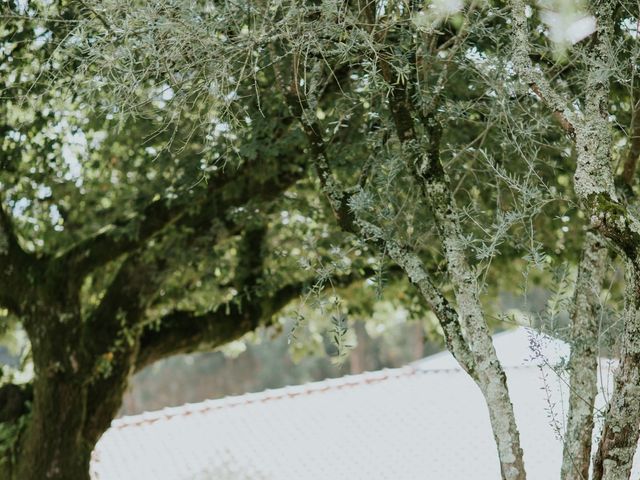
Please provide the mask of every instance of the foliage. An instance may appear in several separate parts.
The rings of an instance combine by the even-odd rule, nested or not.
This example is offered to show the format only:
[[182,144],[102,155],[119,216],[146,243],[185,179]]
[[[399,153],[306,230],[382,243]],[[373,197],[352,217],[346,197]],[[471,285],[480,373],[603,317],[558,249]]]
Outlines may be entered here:
[[[284,307],[299,298],[291,340],[331,331],[339,360],[349,345],[349,314],[375,311],[390,297],[414,316],[427,318],[486,396],[506,479],[523,479],[521,452],[504,376],[490,342],[490,327],[519,319],[557,332],[581,346],[577,317],[598,318],[595,343],[608,344],[632,324],[632,281],[639,235],[633,175],[640,151],[636,76],[639,55],[636,6],[624,2],[615,7],[563,0],[527,5],[520,1],[341,2],[337,0],[236,2],[187,0],[71,2],[62,0],[10,4],[3,7],[8,20],[0,29],[1,104],[0,187],[0,307],[4,325],[26,330],[33,351],[36,417],[51,408],[44,398],[71,385],[87,386],[77,404],[91,407],[81,434],[91,446],[115,413],[130,373],[173,354],[220,347],[263,325],[271,325]],[[609,256],[593,254],[603,285],[583,302],[585,246],[591,230],[607,237]],[[525,307],[505,312],[496,300],[507,292],[524,299]],[[529,296],[542,290],[546,306],[533,312],[528,307]],[[25,451],[37,452],[38,434],[28,430]],[[627,268],[627,290],[619,282],[622,268]]]

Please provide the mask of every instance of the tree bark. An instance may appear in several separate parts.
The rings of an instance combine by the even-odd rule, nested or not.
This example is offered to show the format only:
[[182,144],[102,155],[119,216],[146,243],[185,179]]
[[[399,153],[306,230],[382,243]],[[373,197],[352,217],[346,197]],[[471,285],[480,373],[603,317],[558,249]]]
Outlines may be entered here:
[[[108,427],[120,407],[121,393],[126,386],[133,358],[125,351],[117,352],[112,364],[117,365],[119,361],[128,364],[127,374],[122,375],[116,368],[102,373],[95,369],[100,360],[99,355],[89,349],[83,340],[83,323],[76,303],[61,288],[54,297],[66,299],[57,305],[52,296],[43,295],[37,303],[47,307],[38,307],[23,321],[28,330],[32,343],[35,374],[31,410],[26,417],[26,425],[18,440],[16,454],[11,465],[11,480],[88,480],[91,453],[100,436]],[[99,402],[94,401],[99,386],[101,397]],[[89,428],[98,423],[100,428]]]
[[[510,399],[505,373],[497,357],[480,302],[476,271],[467,258],[464,235],[457,216],[459,212],[449,186],[449,181],[440,159],[440,148],[441,126],[434,116],[424,118],[427,134],[424,139],[418,140],[414,130],[412,117],[407,105],[408,100],[400,101],[392,96],[393,114],[408,166],[420,186],[424,196],[435,217],[449,276],[453,286],[461,330],[475,363],[475,380],[486,400],[493,432],[499,455],[503,480],[524,480],[526,476],[522,450],[513,407]],[[409,94],[396,89],[394,95],[405,97]]]
[[[570,126],[569,136],[575,141],[577,158],[574,180],[574,190],[591,222],[626,261],[626,277],[624,331],[621,341],[621,363],[615,374],[613,395],[610,401],[593,469],[593,480],[627,480],[630,476],[634,454],[637,448],[640,422],[640,223],[633,212],[619,197],[614,185],[611,154],[612,138],[609,111],[611,39],[614,34],[613,14],[614,2],[594,0],[590,8],[596,19],[596,31],[589,47],[590,65],[587,74],[582,111],[576,110],[568,99],[554,91],[542,72],[534,67],[529,57],[529,40],[525,1],[512,0],[515,48],[514,53],[514,64],[520,76],[539,93],[539,97]],[[630,164],[625,166],[625,180],[629,179],[636,166],[632,148]]]
[[622,338],[621,364],[616,372],[614,380],[614,389],[605,418],[605,422],[594,464],[593,480],[626,480],[630,478],[634,455],[636,451],[640,434],[640,269],[629,261],[627,267],[626,304],[624,318],[624,332]]
[[26,430],[20,440],[19,453],[13,466],[11,480],[89,480],[91,453],[103,432],[107,429],[120,408],[122,397],[122,392],[126,387],[128,377],[115,375],[103,381],[102,387],[98,391],[104,393],[100,402],[92,402],[95,393],[89,380],[82,381],[77,378],[62,374],[39,377],[34,386],[34,400]]
[[39,378],[35,385],[33,410],[24,437],[21,442],[20,453],[15,466],[13,478],[17,480],[84,480],[89,478],[89,469],[90,455],[95,443],[82,437],[82,429],[86,414],[86,388],[60,374]]
[[589,478],[589,470],[591,462],[592,433],[594,424],[594,405],[597,391],[598,347],[598,320],[600,312],[599,298],[606,267],[607,250],[601,237],[589,231],[586,237],[575,287],[573,306],[571,317],[571,354],[569,363],[570,379],[569,410],[565,436],[561,474],[562,480],[585,480]]
[[[476,361],[477,383],[486,400],[493,432],[500,460],[503,480],[522,480],[526,478],[523,456],[517,424],[507,385],[506,375],[498,359],[478,296],[479,291],[475,270],[468,264],[463,247],[462,235],[458,224],[453,218],[455,210],[451,208],[452,203],[448,203],[448,207],[444,209],[444,204],[433,203],[437,199],[431,198],[433,207],[439,220],[441,227],[445,253],[457,303],[459,318],[463,333],[473,356]],[[439,196],[437,192],[448,191],[441,189],[442,185],[430,185],[429,190],[429,197]]]

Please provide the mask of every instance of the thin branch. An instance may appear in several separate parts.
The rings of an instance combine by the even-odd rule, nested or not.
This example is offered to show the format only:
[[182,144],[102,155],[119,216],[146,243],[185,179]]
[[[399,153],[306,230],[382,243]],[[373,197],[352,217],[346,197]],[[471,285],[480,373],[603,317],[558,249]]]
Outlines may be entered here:
[[308,110],[308,100],[299,87],[300,80],[297,76],[300,65],[294,68],[290,87],[282,92],[292,114],[299,122],[307,138],[312,153],[311,162],[315,170],[323,191],[335,215],[339,225],[346,231],[353,231],[353,218],[349,211],[347,197],[342,186],[333,173],[328,160],[326,144],[322,136],[322,128],[314,118],[313,113]]
[[309,120],[309,115],[305,112],[306,100],[295,85],[299,83],[293,80],[291,90],[283,92],[291,110],[300,123],[311,147],[314,165],[323,191],[333,210],[338,224],[344,231],[365,239],[380,250],[388,253],[393,252],[392,258],[405,272],[413,284],[417,286],[427,302],[436,315],[445,334],[445,340],[452,353],[471,376],[475,376],[476,368],[460,329],[458,314],[432,282],[428,273],[418,256],[409,248],[386,236],[379,227],[358,218],[351,205],[353,197],[362,190],[347,193],[337,180],[328,161],[326,145],[320,133],[320,126],[314,121]]
[[632,117],[629,140],[630,142],[630,147],[624,163],[622,175],[623,182],[630,188],[633,187],[637,164],[640,157],[640,88],[636,87],[634,90],[634,104],[632,108]]
[[78,0],[81,5],[85,8],[102,23],[105,28],[108,32],[109,32],[113,31],[111,27],[103,15],[102,15],[89,5],[85,2],[81,0]]
[[511,6],[514,44],[513,59],[514,66],[519,75],[529,86],[539,99],[545,103],[552,111],[554,116],[571,139],[575,141],[575,127],[576,117],[565,98],[554,89],[540,68],[533,65],[530,55],[530,46],[527,11],[527,6],[524,0],[511,0]]
[[[576,134],[574,125],[567,119],[566,113],[565,113],[559,109],[553,109],[552,113],[560,125],[571,140],[574,141],[576,140]],[[530,87],[537,97],[541,100],[546,104],[549,105],[550,102],[548,102],[539,85],[539,83],[530,83]]]
[[368,221],[358,219],[353,222],[360,227],[362,236],[370,242],[382,247],[392,260],[405,272],[409,279],[418,289],[427,303],[438,319],[443,330],[447,347],[467,373],[473,378],[477,378],[477,365],[462,334],[458,314],[446,298],[433,283],[429,274],[421,259],[410,247],[403,245],[393,238],[386,235],[382,228]]

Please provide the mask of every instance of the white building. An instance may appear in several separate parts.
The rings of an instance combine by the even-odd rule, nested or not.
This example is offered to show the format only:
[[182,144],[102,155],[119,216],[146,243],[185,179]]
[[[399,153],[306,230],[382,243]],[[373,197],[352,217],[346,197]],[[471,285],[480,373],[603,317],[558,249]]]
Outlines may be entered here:
[[[98,444],[92,458],[92,476],[96,480],[416,480],[500,480],[497,454],[483,398],[474,382],[461,369],[446,351],[403,368],[367,373],[298,386],[187,405],[115,420]],[[568,390],[566,383],[551,367],[568,358],[568,345],[521,328],[494,337],[494,344],[505,369],[519,427],[529,480],[549,480],[559,478],[562,450],[561,440]],[[601,364],[601,391],[609,391],[612,373],[611,362],[603,360]],[[637,468],[633,478],[640,478]]]

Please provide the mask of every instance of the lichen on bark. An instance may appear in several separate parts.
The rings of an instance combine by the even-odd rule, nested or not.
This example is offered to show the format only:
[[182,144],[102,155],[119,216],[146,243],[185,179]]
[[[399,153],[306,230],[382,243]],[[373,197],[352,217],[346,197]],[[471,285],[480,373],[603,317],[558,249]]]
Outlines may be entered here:
[[498,451],[503,479],[508,480],[521,480],[526,478],[523,455],[517,426],[504,371],[498,359],[480,301],[476,269],[467,259],[466,242],[459,219],[459,211],[449,185],[449,179],[440,158],[440,144],[443,128],[435,115],[425,119],[426,129],[425,135],[419,141],[405,135],[403,142],[403,152],[408,167],[416,180],[433,215],[442,245],[442,252],[454,292],[459,325],[467,349],[475,367],[474,378],[485,398]]
[[621,339],[621,362],[614,376],[614,391],[610,399],[599,446],[594,462],[593,480],[629,480],[640,433],[639,425],[640,421],[640,306],[638,302],[638,294],[640,286],[640,270],[631,261],[627,261],[626,270],[624,329]]
[[594,405],[597,392],[598,346],[599,321],[601,312],[600,295],[607,268],[607,249],[603,238],[596,233],[588,232],[584,241],[582,257],[579,266],[574,290],[573,307],[571,314],[571,352],[569,362],[569,407],[564,442],[561,475],[562,480],[581,480],[589,478],[591,458],[592,433],[594,425]]

